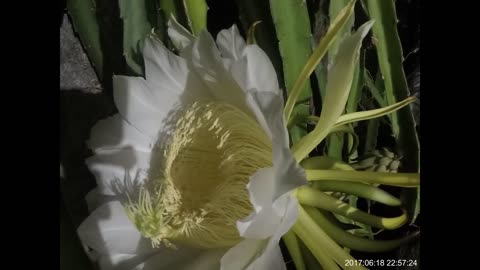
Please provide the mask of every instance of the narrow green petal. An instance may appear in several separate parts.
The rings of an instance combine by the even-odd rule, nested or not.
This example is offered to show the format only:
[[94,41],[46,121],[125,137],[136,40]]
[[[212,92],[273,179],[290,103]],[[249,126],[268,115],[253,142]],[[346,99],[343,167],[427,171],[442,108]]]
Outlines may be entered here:
[[369,183],[372,184],[380,184],[393,186],[408,187],[416,187],[420,185],[420,175],[417,173],[384,173],[380,172],[358,171],[349,171],[327,170],[305,170],[308,181],[325,180],[350,181]]
[[298,222],[293,227],[294,231],[307,246],[325,270],[330,270],[339,269],[339,267],[332,262],[332,258],[341,268],[345,269],[366,270],[366,268],[362,266],[356,265],[350,267],[345,264],[346,261],[355,261],[355,259],[326,234],[323,229],[316,224],[316,223],[299,204]]
[[346,163],[342,161],[338,161],[329,157],[325,156],[316,156],[314,157],[310,157],[305,159],[300,162],[300,165],[305,169],[312,170],[316,169],[329,170],[341,170],[356,171],[353,167]]
[[334,60],[333,65],[328,75],[327,87],[320,118],[314,130],[301,139],[301,140],[292,146],[292,152],[297,161],[300,161],[326,137],[344,110],[349,94],[352,83],[356,63],[358,62],[359,52],[363,39],[371,28],[374,21],[369,21],[360,27],[356,33],[344,39]]
[[413,96],[407,98],[402,101],[389,106],[377,109],[357,112],[353,113],[346,114],[339,117],[335,124],[335,128],[336,127],[344,125],[348,123],[365,120],[376,118],[389,114],[398,110],[408,105],[417,99]]
[[343,125],[341,126],[334,126],[330,132],[330,133],[334,133],[339,132],[346,133],[352,138],[352,142],[351,145],[348,150],[349,151],[348,156],[349,156],[353,155],[355,151],[356,151],[359,144],[359,138],[352,127],[348,125]]
[[282,237],[287,248],[291,256],[297,270],[306,270],[304,261],[300,247],[298,239],[293,230],[290,230]]
[[298,201],[302,204],[324,209],[362,223],[383,229],[392,230],[400,227],[407,222],[407,217],[405,211],[400,216],[391,218],[381,217],[369,214],[354,207],[323,192],[307,186],[304,186],[297,189],[296,194]]
[[390,240],[374,240],[357,236],[347,232],[337,226],[328,220],[328,218],[317,209],[313,207],[304,206],[304,209],[317,224],[334,240],[339,244],[354,250],[365,252],[386,252],[394,249],[412,240],[419,235],[418,232],[407,236],[402,238]]
[[321,181],[315,181],[312,185],[313,187],[325,192],[326,191],[332,191],[345,193],[350,195],[354,195],[360,197],[385,204],[391,206],[401,206],[401,201],[397,198],[385,191],[377,187],[370,185],[362,183],[356,182],[340,181],[326,180]]

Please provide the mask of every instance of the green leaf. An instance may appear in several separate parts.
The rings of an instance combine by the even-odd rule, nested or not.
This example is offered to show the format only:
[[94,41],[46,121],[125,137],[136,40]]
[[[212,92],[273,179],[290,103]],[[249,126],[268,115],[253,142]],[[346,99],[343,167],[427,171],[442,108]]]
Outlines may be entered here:
[[123,20],[124,29],[123,36],[123,42],[124,56],[128,66],[133,75],[137,75],[139,76],[144,75],[143,58],[142,51],[143,53],[144,40],[156,25],[156,21],[157,15],[155,9],[155,3],[151,0],[120,0],[119,3],[120,11],[120,15]]
[[376,149],[379,125],[379,119],[372,119],[368,122],[367,127],[367,132],[365,142],[364,152],[366,153],[370,153],[374,151]]
[[[351,16],[345,21],[345,26],[341,28],[340,32],[338,33],[338,37],[334,40],[328,52],[328,58],[333,60],[336,55],[342,39],[351,34],[354,24],[355,16]],[[347,5],[351,4],[351,0],[333,0],[335,1],[330,1],[329,6],[329,16],[332,20],[338,16]]]
[[387,102],[385,101],[384,94],[384,89],[380,90],[375,83],[371,77],[368,71],[368,70],[365,69],[364,72],[364,79],[367,86],[367,87],[375,100],[377,101],[380,106],[381,107],[385,107],[387,106]]
[[85,50],[100,80],[103,80],[104,71],[102,45],[101,47],[99,25],[97,21],[95,1],[73,0],[67,0],[67,9],[73,24],[74,29],[78,34]]
[[[307,81],[296,90],[294,85],[312,52],[311,45],[311,39],[310,22],[306,2],[298,0],[275,0],[270,2],[271,11],[279,43],[279,47],[282,58],[286,89],[290,100],[290,96],[295,95],[302,101],[310,99],[311,94],[311,88],[310,81]],[[307,134],[306,130],[306,124],[294,124],[290,130],[291,140],[293,144],[297,142]],[[291,105],[292,111],[297,119],[301,119],[310,114],[308,107],[301,104],[295,105],[296,98]]]
[[[397,28],[397,19],[394,0],[367,0],[367,6],[370,17],[378,22],[373,28],[373,33],[377,41],[376,44],[380,68],[382,74],[384,78],[386,99],[388,104],[392,104],[399,100],[405,99],[409,95],[408,86],[403,67],[403,54]],[[391,118],[392,129],[393,133],[397,140],[397,152],[404,157],[402,164],[404,170],[408,172],[419,172],[419,154],[420,154],[418,137],[416,132],[414,120],[411,108],[407,107],[393,114]],[[413,216],[412,221],[413,223],[419,211],[418,194],[418,190],[406,190],[402,197],[407,198],[406,204],[409,214]]]
[[188,19],[188,23],[193,34],[196,35],[202,30],[206,30],[207,26],[207,15],[208,7],[205,0],[183,0],[184,5],[186,14]]
[[161,14],[161,21],[157,20],[157,27],[159,27],[158,24],[161,24],[164,29],[165,27],[165,37],[164,42],[168,47],[170,49],[174,49],[175,47],[173,43],[169,38],[167,34],[167,24],[171,17],[174,17],[177,22],[184,27],[188,27],[188,21],[183,3],[183,1],[175,0],[155,0],[158,8],[157,12]]
[[292,122],[293,126],[289,128],[289,134],[291,138],[291,143],[293,144],[297,142],[307,134],[307,127],[303,120],[306,116],[310,114],[309,107],[308,105],[302,104],[298,104],[298,105],[294,107],[294,111],[293,114],[295,119],[299,119],[294,123]]
[[[285,120],[289,121],[294,105],[298,99],[303,100],[308,96],[308,91],[311,91],[309,78],[312,73],[334,41],[339,36],[337,35],[353,12],[355,1],[353,0],[348,6],[343,9],[334,21],[329,27],[329,29],[309,58],[307,58],[310,54],[310,48],[308,41],[304,46],[308,45],[307,55],[306,53],[303,59],[304,52],[300,53],[294,43],[285,45],[287,47],[282,50],[282,39],[290,40],[301,32],[302,36],[296,38],[304,39],[305,34],[298,29],[293,28],[291,31],[282,33],[277,30],[277,34],[279,37],[281,50],[284,61],[284,69],[294,69],[296,72],[287,76],[287,89],[289,89],[288,98],[285,107]],[[291,14],[295,17],[290,18],[293,22],[298,21],[301,16],[308,18],[308,12],[305,11],[305,14]],[[280,8],[284,12],[278,14],[279,17],[290,13],[289,6],[284,6]],[[330,73],[335,71],[333,69],[328,73],[327,84],[327,93],[330,79]],[[297,63],[294,67],[290,67],[290,61]],[[270,1],[281,6],[281,1]],[[289,0],[286,2],[300,2],[296,0]],[[283,25],[288,24],[290,21],[283,21]],[[287,58],[286,53],[293,54]],[[308,34],[310,28],[308,23]],[[275,14],[272,7],[272,14]],[[279,23],[276,20],[277,28]],[[335,61],[338,61],[337,57]],[[312,36],[309,34],[308,37]],[[303,61],[298,60],[299,58]]]
[[[294,84],[312,51],[311,46],[311,41],[310,22],[307,7],[305,1],[295,0],[274,0],[270,2],[270,8],[277,35],[280,52],[282,58],[285,83],[287,95],[291,97]],[[293,144],[297,142],[307,134],[305,123],[296,123],[288,130]],[[310,114],[309,108],[303,104],[292,104],[292,111],[297,119],[301,119]],[[311,98],[311,86],[309,80],[298,92],[301,101]]]

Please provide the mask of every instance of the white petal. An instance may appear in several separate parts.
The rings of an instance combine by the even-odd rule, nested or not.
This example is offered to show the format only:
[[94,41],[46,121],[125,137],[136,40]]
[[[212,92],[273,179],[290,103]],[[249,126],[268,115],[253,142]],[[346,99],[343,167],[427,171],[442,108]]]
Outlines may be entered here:
[[99,257],[98,261],[98,265],[100,270],[129,270],[148,259],[148,258],[152,256],[151,254],[142,255],[120,254],[106,254]]
[[164,91],[171,91],[177,94],[181,94],[185,88],[189,71],[185,60],[169,51],[161,42],[152,37],[150,37],[145,40],[145,44],[143,52],[145,67],[146,78],[149,83],[156,87],[151,91],[157,98],[161,99]]
[[118,195],[120,191],[125,191],[121,187],[129,188],[129,184],[133,184],[130,180],[140,181],[144,180],[145,171],[149,168],[150,157],[150,153],[137,151],[130,149],[123,149],[119,150],[105,150],[87,159],[86,164],[90,170],[95,176],[99,193],[106,195]]
[[189,46],[190,46],[194,39],[194,36],[186,29],[176,21],[175,17],[171,16],[168,22],[168,34],[174,45],[178,50],[182,51]]
[[[268,126],[272,140],[273,148],[273,168],[262,169],[252,176],[247,187],[249,191],[251,202],[254,208],[254,212],[246,218],[237,222],[237,227],[240,233],[243,237],[260,239],[271,236],[273,232],[271,228],[275,228],[279,225],[289,201],[288,197],[290,192],[298,187],[306,184],[307,182],[304,172],[294,159],[288,145],[288,137],[283,112],[283,100],[280,95],[277,95],[270,92],[252,92],[251,95],[254,102],[249,103],[251,108],[258,108],[253,110],[256,114],[258,119],[264,119]],[[270,231],[261,225],[268,224]]]
[[232,25],[232,27],[228,29],[225,29],[219,32],[217,36],[217,43],[220,51],[222,55],[222,57],[227,58],[234,60],[237,60],[242,57],[246,46],[245,40],[243,38],[240,34],[236,25]]
[[190,54],[186,53],[186,57],[191,57],[192,64],[195,71],[206,85],[213,99],[231,104],[235,106],[251,116],[253,114],[246,104],[246,97],[245,93],[238,85],[224,67],[222,59],[214,41],[208,32],[202,31],[192,47]]
[[105,203],[119,200],[119,196],[105,195],[101,193],[100,192],[98,187],[92,190],[85,195],[85,200],[87,204],[88,212],[92,212],[99,207]]
[[162,99],[156,99],[151,92],[150,87],[144,79],[137,77],[116,76],[113,78],[114,96],[114,100],[119,112],[126,121],[140,131],[141,133],[146,135],[153,139],[157,137],[159,131],[162,126],[162,122],[171,108],[173,104],[177,101],[177,97],[173,94],[169,95],[167,91],[165,91],[166,94],[162,96]]
[[265,248],[268,244],[268,240],[245,239],[241,242],[233,247],[222,257],[221,262],[221,270],[240,269],[245,269],[255,258],[263,253]]
[[[281,171],[274,167],[260,170],[255,175],[251,177],[250,181],[247,187],[250,195],[250,199],[254,209],[253,213],[247,217],[237,222],[237,229],[242,237],[256,239],[264,239],[270,237],[276,233],[275,228],[280,229],[280,224],[283,224],[285,218],[289,219],[286,226],[292,226],[296,219],[297,211],[296,207],[297,200],[290,194],[291,188],[284,192],[282,185],[286,186],[285,184],[275,180],[282,176],[277,173]],[[282,229],[288,232],[289,227]],[[279,191],[284,193],[278,194]],[[289,208],[292,207],[293,211]]]
[[277,227],[275,232],[271,238],[271,241],[278,242],[285,233],[289,231],[292,226],[294,225],[297,220],[298,214],[298,202],[296,198],[290,193],[286,193],[277,199],[274,204],[274,209],[275,207],[277,213],[284,212],[280,215],[282,216],[282,220],[278,227]]
[[247,187],[250,194],[250,200],[254,208],[254,212],[247,217],[237,222],[237,229],[242,237],[254,239],[264,239],[272,235],[272,228],[275,228],[280,222],[281,216],[274,211],[273,204],[274,199],[273,198],[276,184],[274,179],[275,173],[274,168],[265,168],[261,169],[251,177]]
[[[298,203],[294,197],[289,194],[285,194],[278,199],[274,205],[275,212],[280,214],[279,210],[284,211],[281,214],[282,218],[280,222],[273,230],[273,235],[269,238],[264,240],[252,239],[246,239],[230,249],[224,256],[222,259],[222,269],[247,269],[252,270],[275,269],[285,269],[285,263],[279,248],[279,240],[291,227],[296,222],[298,211]],[[282,207],[278,207],[281,203]]]
[[[272,134],[273,154],[274,159],[273,162],[275,170],[275,180],[277,184],[274,197],[275,199],[289,191],[294,189],[307,183],[306,177],[304,171],[297,163],[293,157],[289,147],[288,132],[286,128],[286,124],[283,112],[283,99],[281,95],[268,92],[252,92],[252,95],[257,105],[260,109],[265,119],[271,134]],[[251,108],[255,104],[249,104]]]
[[277,76],[274,68],[270,60],[263,50],[256,45],[250,45],[245,48],[243,57],[236,62],[232,64],[230,71],[235,80],[242,88],[245,91],[253,90],[258,91],[264,91],[276,93],[280,93]]
[[186,248],[181,248],[178,250],[174,250],[164,249],[153,256],[133,269],[131,270],[147,270],[170,269],[195,270],[201,270],[220,269],[220,260],[227,250],[223,249],[203,250],[205,251]]
[[124,208],[120,202],[116,201],[106,203],[94,211],[79,227],[77,232],[83,244],[100,254],[118,254],[116,253],[135,255],[153,254],[155,251],[151,246],[150,240],[144,239],[126,215]]
[[277,244],[269,246],[260,257],[255,260],[252,264],[250,264],[247,270],[264,270],[268,269],[273,270],[286,270],[286,264],[281,252],[279,245]]
[[152,142],[149,137],[144,135],[124,120],[123,120],[119,114],[113,116],[99,121],[95,125],[92,129],[88,145],[94,151],[109,149],[129,148],[129,147],[139,151],[148,152],[151,150]]

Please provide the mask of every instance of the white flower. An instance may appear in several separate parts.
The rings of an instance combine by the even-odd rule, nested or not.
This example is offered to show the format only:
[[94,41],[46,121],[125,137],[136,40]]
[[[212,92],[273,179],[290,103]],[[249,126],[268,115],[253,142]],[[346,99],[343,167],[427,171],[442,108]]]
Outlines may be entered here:
[[181,56],[174,55],[153,37],[147,38],[144,49],[145,78],[114,76],[114,101],[120,113],[98,123],[92,130],[89,145],[96,154],[87,160],[87,165],[96,178],[98,187],[86,198],[93,213],[77,229],[81,240],[89,249],[90,256],[100,264],[101,269],[286,269],[278,244],[280,239],[297,220],[297,201],[290,191],[306,183],[304,172],[297,164],[290,151],[283,109],[283,100],[274,69],[266,54],[256,45],[246,45],[235,26],[219,33],[216,43],[207,32],[201,32],[196,39],[176,22],[171,19],[168,32]]

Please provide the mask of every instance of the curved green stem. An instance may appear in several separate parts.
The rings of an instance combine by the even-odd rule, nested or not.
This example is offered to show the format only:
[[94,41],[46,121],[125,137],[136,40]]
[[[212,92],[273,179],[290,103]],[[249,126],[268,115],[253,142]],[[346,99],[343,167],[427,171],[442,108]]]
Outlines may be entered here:
[[306,205],[321,208],[346,217],[377,228],[392,230],[400,227],[407,222],[407,216],[404,210],[401,216],[391,218],[381,217],[369,214],[340,200],[339,200],[313,188],[306,186],[296,189],[296,196],[299,202]]
[[326,180],[324,181],[315,181],[312,185],[313,187],[321,190],[322,191],[333,191],[340,192],[353,195],[374,201],[375,201],[391,206],[401,206],[401,201],[387,192],[377,187],[370,185],[362,183],[356,182],[346,182],[340,181]]
[[[299,207],[298,219],[296,223],[293,227],[293,230],[306,245],[325,270],[339,269],[335,262],[343,268],[346,269],[345,261],[350,260],[355,260],[351,255],[346,252],[333,240],[328,235],[323,229],[319,227],[303,208],[300,204]],[[353,269],[366,270],[366,268],[359,266],[352,266],[347,269]]]
[[100,80],[103,80],[104,70],[104,62],[103,64],[104,56],[100,40],[100,34],[99,23],[97,22],[95,2],[93,1],[71,0],[67,0],[66,3],[68,11],[72,21],[75,32],[79,35],[81,43],[85,49],[89,59],[91,62]]
[[294,231],[290,230],[282,237],[287,248],[291,256],[295,266],[297,270],[306,270],[304,261],[297,236],[296,236]]
[[300,164],[304,169],[309,170],[321,169],[324,170],[334,170],[351,171],[355,171],[355,169],[347,163],[340,161],[334,159],[327,156],[316,156],[312,157],[309,157],[301,161]]
[[343,126],[337,126],[331,129],[330,133],[341,132],[349,134],[353,139],[353,143],[350,148],[349,151],[348,155],[350,156],[353,155],[357,148],[359,144],[359,140],[358,136],[355,132],[350,126],[346,125],[341,125]]
[[385,173],[379,172],[357,171],[348,171],[326,170],[308,170],[307,168],[306,173],[307,179],[310,181],[325,180],[348,181],[362,182],[366,183],[405,187],[416,187],[420,185],[420,175],[417,173]]
[[403,238],[392,240],[373,240],[353,235],[353,234],[346,232],[329,221],[319,210],[312,207],[305,207],[304,209],[317,224],[334,240],[339,244],[354,250],[365,252],[386,252],[394,249],[412,240],[419,235],[419,231]]

